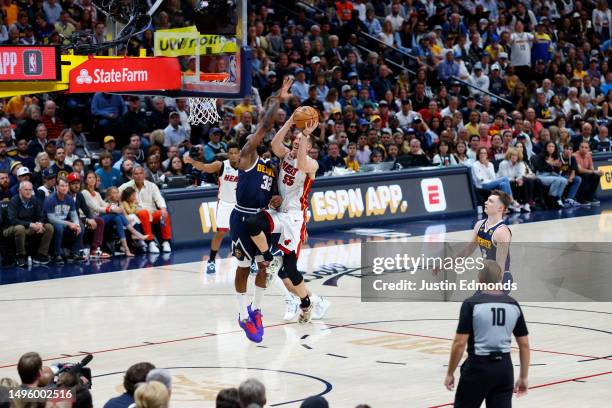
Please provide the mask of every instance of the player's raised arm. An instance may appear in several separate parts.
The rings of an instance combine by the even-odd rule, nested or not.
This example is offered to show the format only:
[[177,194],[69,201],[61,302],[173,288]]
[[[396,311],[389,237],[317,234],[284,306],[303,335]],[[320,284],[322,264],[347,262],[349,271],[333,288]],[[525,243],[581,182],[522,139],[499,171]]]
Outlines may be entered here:
[[218,173],[221,169],[223,165],[223,161],[217,161],[210,163],[205,163],[195,160],[190,157],[188,151],[183,157],[183,161],[187,164],[191,164],[194,168],[205,173],[209,173],[211,174]]
[[279,130],[275,135],[271,142],[272,151],[279,159],[283,159],[291,150],[283,144],[283,140],[293,124],[294,124],[293,115],[292,115]]
[[319,166],[317,161],[313,159],[308,155],[308,151],[312,146],[310,141],[312,132],[318,127],[318,121],[312,121],[307,123],[305,128],[302,132],[303,136],[300,138],[297,156],[297,168],[307,174],[309,177],[314,178]]
[[264,115],[255,133],[248,136],[245,144],[241,150],[241,155],[239,165],[240,169],[245,170],[253,165],[257,157],[257,147],[262,141],[265,135],[273,126],[275,116],[280,106],[281,101],[288,99],[290,95],[289,91],[294,80],[286,77],[284,80],[278,96],[271,97],[272,101],[266,110]]

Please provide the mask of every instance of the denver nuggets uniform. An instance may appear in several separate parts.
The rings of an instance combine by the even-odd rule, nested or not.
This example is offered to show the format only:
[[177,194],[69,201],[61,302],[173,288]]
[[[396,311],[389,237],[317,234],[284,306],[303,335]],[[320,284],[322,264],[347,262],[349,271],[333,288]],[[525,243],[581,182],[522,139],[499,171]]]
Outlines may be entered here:
[[236,203],[236,194],[239,171],[231,166],[229,160],[225,160],[218,179],[219,188],[218,189],[218,198],[216,214],[216,219],[217,229],[220,231],[228,231],[230,226],[230,217]]
[[[495,232],[500,226],[505,225],[503,220],[492,226],[487,225],[487,220],[484,220],[478,229],[477,238],[478,245],[482,255],[486,259],[496,261],[497,246],[493,241],[493,236]],[[504,268],[504,274],[502,280],[502,282],[512,281],[512,276],[510,273],[510,258],[509,247]]]
[[274,210],[266,210],[270,217],[273,228],[272,233],[281,233],[277,246],[283,253],[295,252],[298,256],[300,248],[306,236],[306,213],[308,205],[308,195],[311,187],[314,180],[310,178],[307,174],[297,169],[297,158],[290,157],[291,154],[286,154],[280,165],[278,184],[279,193],[283,199],[282,204],[278,211]]
[[230,217],[230,232],[232,240],[232,252],[238,261],[238,266],[243,267],[249,267],[253,259],[257,256],[257,262],[263,260],[257,248],[252,241],[246,226],[246,222],[249,217],[255,215],[268,205],[272,196],[272,189],[275,177],[275,172],[271,165],[259,157],[250,169],[238,171],[238,179],[236,189],[236,203]]

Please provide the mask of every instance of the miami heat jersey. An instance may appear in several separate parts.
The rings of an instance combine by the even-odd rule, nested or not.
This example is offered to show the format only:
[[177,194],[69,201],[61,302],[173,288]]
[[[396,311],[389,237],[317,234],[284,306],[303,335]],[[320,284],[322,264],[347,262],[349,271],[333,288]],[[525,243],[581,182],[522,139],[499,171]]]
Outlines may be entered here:
[[307,174],[297,169],[297,158],[293,158],[291,152],[283,158],[280,166],[279,175],[279,193],[283,199],[282,204],[279,211],[283,212],[296,211],[305,211],[308,205],[308,194],[314,180],[310,178]]
[[234,169],[230,164],[229,160],[223,161],[222,171],[218,179],[219,186],[218,191],[218,199],[225,202],[234,204],[236,201],[236,193],[238,181],[238,169]]

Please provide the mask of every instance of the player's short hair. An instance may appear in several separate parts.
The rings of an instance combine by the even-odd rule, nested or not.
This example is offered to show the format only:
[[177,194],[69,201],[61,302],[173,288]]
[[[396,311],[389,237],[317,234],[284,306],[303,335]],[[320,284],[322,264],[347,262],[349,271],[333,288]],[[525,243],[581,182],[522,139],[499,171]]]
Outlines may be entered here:
[[149,371],[150,371],[156,368],[153,364],[146,362],[142,362],[133,365],[129,367],[124,377],[123,385],[126,391],[129,395],[134,395],[135,390],[138,383],[146,382],[146,377]]
[[511,205],[513,200],[512,199],[508,194],[500,190],[492,190],[490,195],[494,195],[497,196],[506,209]]
[[484,283],[497,283],[501,281],[502,273],[501,268],[498,263],[492,260],[487,259],[483,261],[483,267],[479,271],[479,280]]
[[228,152],[231,149],[239,149],[240,151],[241,147],[238,144],[234,142],[229,142],[227,146]]

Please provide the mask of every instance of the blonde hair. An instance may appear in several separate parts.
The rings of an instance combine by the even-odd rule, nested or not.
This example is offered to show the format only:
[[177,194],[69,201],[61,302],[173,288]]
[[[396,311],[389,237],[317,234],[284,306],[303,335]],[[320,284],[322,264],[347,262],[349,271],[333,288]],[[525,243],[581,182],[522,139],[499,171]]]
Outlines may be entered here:
[[[116,186],[112,186],[108,188],[107,189],[105,193],[106,199],[109,203],[114,204],[114,203],[110,201],[110,199],[111,195],[114,191],[119,192],[119,190]],[[121,198],[119,195],[119,202]]]
[[505,160],[511,161],[511,155],[516,154],[518,158],[518,162],[524,161],[523,160],[523,154],[522,149],[519,149],[515,147],[511,147],[507,149],[505,156]]
[[[34,171],[39,172],[42,170],[40,166],[40,160],[45,157],[49,160],[50,160],[48,153],[44,152],[39,152],[41,153],[38,153],[35,159],[35,167]],[[50,163],[49,163],[50,165],[52,164]]]
[[138,386],[134,394],[134,397],[137,408],[164,408],[168,407],[169,399],[169,393],[165,385],[158,381],[151,381]]
[[150,135],[150,138],[151,144],[156,145],[163,146],[165,139],[165,134],[163,130],[159,129],[156,129],[158,130],[154,130]]

